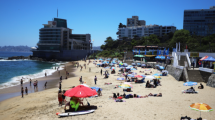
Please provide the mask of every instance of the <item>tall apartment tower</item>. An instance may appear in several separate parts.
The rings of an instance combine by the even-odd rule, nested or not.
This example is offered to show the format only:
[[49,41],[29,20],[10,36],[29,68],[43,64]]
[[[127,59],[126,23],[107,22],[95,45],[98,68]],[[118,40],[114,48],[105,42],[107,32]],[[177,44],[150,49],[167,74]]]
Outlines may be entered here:
[[127,18],[127,27],[138,26],[146,25],[146,21],[144,20],[139,20],[139,17],[137,16],[132,16],[132,18]]
[[189,30],[191,35],[205,36],[210,35],[215,33],[215,6],[213,6],[209,8],[211,9],[198,9],[188,10],[184,10],[184,14],[183,29]]

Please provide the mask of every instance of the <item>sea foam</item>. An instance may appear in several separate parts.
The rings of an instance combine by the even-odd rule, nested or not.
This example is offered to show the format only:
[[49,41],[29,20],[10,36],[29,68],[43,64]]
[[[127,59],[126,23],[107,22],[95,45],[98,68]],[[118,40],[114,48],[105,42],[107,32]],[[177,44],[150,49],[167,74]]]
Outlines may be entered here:
[[[58,71],[54,69],[52,69],[54,66],[55,68],[54,64],[55,65],[54,63],[53,65],[51,69],[50,67],[50,69],[45,69],[40,72],[34,74],[24,75],[18,76],[11,78],[11,80],[5,83],[0,84],[0,89],[6,88],[18,85],[20,85],[20,80],[23,79],[23,83],[28,82],[29,82],[30,79],[34,79],[38,78],[45,77],[45,72],[47,75],[47,76],[51,75],[56,71]],[[68,63],[66,62],[59,62],[61,63],[56,63],[57,66],[58,64],[57,68],[59,65],[59,69],[58,70],[62,70],[64,66],[64,64]]]

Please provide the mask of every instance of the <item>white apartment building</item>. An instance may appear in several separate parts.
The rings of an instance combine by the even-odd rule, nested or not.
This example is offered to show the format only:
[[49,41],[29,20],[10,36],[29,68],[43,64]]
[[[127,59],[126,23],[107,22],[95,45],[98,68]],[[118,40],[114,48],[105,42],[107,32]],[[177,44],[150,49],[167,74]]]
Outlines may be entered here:
[[133,39],[136,34],[138,37],[149,36],[152,34],[154,34],[158,36],[158,37],[162,37],[162,36],[171,32],[175,33],[174,32],[176,31],[176,27],[174,26],[167,26],[151,25],[146,25],[148,26],[143,25],[141,26],[134,26],[130,27],[118,28],[118,33],[117,31],[118,39],[121,40],[124,38],[122,37],[126,37],[130,39]]

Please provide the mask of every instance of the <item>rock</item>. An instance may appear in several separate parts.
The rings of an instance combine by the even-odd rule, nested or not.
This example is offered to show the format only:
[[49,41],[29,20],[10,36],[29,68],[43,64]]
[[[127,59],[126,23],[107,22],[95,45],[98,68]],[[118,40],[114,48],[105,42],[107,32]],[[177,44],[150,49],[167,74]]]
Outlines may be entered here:
[[207,84],[205,85],[212,87],[214,87],[215,89],[215,74],[212,74],[209,78]]

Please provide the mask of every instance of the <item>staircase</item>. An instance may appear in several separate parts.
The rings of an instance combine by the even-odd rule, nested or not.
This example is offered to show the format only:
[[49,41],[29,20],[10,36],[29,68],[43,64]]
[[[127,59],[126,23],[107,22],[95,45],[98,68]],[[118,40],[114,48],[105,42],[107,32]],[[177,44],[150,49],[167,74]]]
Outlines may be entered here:
[[187,71],[188,75],[189,81],[198,82],[204,82],[204,79],[203,81],[202,76],[199,70],[189,70]]
[[186,56],[181,56],[181,59],[179,61],[179,65],[181,66],[185,66],[184,61],[186,61]]
[[126,59],[130,59],[133,60],[133,52],[127,52],[126,57]]

